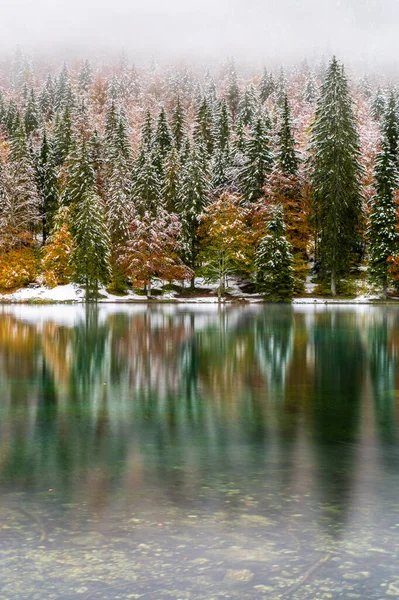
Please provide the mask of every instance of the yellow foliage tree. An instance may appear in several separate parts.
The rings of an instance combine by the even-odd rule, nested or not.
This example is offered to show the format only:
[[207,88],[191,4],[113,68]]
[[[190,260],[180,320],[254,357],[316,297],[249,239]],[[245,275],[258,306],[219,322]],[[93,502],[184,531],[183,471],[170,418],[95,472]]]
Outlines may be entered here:
[[70,258],[74,247],[73,241],[69,226],[70,209],[66,207],[61,207],[56,216],[54,229],[43,250],[42,265],[44,282],[50,287],[67,284],[71,279],[73,272],[70,262]]

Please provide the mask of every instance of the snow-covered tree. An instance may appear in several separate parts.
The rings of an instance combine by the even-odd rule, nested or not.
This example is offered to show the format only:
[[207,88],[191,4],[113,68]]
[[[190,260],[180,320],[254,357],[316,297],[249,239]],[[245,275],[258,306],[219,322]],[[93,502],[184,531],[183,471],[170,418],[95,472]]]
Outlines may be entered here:
[[294,276],[292,248],[286,237],[286,232],[283,214],[283,208],[280,204],[271,208],[270,219],[267,226],[268,233],[263,238],[259,246],[256,251],[255,263],[257,270],[257,285],[259,290],[271,301],[286,301],[291,300],[294,288]]

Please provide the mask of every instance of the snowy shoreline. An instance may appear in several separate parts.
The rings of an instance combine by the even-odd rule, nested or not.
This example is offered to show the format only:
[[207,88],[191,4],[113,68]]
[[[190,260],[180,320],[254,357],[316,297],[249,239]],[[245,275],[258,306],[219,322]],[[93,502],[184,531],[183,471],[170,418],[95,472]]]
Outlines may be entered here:
[[[0,304],[72,304],[85,302],[83,289],[74,284],[62,285],[50,289],[43,286],[25,287],[8,294],[0,294]],[[119,303],[123,304],[140,303],[148,304],[159,303],[200,304],[215,304],[219,303],[218,295],[205,295],[181,296],[174,292],[166,293],[161,296],[155,296],[151,298],[131,292],[123,296],[112,295],[103,288],[100,292],[99,303]],[[394,299],[387,302],[374,295],[361,295],[352,299],[342,299],[307,297],[293,298],[292,305],[305,304],[309,305],[376,304],[396,304],[399,300]],[[260,304],[269,303],[258,294],[245,294],[234,288],[233,293],[226,298],[221,298],[220,303],[225,304],[243,303]],[[212,289],[207,289],[210,294],[214,293]]]

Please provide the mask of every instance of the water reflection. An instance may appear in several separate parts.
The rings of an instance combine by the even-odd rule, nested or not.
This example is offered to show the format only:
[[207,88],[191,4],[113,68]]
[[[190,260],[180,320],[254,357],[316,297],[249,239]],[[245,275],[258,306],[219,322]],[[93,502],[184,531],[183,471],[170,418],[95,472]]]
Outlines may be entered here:
[[[321,598],[339,598],[355,592],[372,599],[395,589],[395,560],[399,547],[394,535],[398,510],[397,364],[399,341],[399,311],[394,307],[214,307],[117,305],[94,307],[3,307],[0,316],[0,526],[3,532],[0,556],[14,566],[1,575],[0,598],[204,598],[277,598],[282,597],[313,598],[324,580]],[[46,577],[53,572],[54,583],[45,592],[40,578],[22,577],[25,587],[17,587],[19,565],[25,552]],[[133,557],[136,564],[134,578],[130,569]]]

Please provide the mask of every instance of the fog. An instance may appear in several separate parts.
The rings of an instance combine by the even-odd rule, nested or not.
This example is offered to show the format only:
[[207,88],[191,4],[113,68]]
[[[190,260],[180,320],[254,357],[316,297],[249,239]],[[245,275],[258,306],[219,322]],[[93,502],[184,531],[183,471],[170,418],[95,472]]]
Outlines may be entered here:
[[25,51],[61,54],[96,54],[125,51],[137,61],[152,56],[157,58],[220,59],[232,54],[240,60],[292,63],[307,58],[335,53],[345,60],[365,66],[394,64],[398,50],[399,0],[140,0],[4,0],[0,0],[0,51],[3,55],[20,45]]

